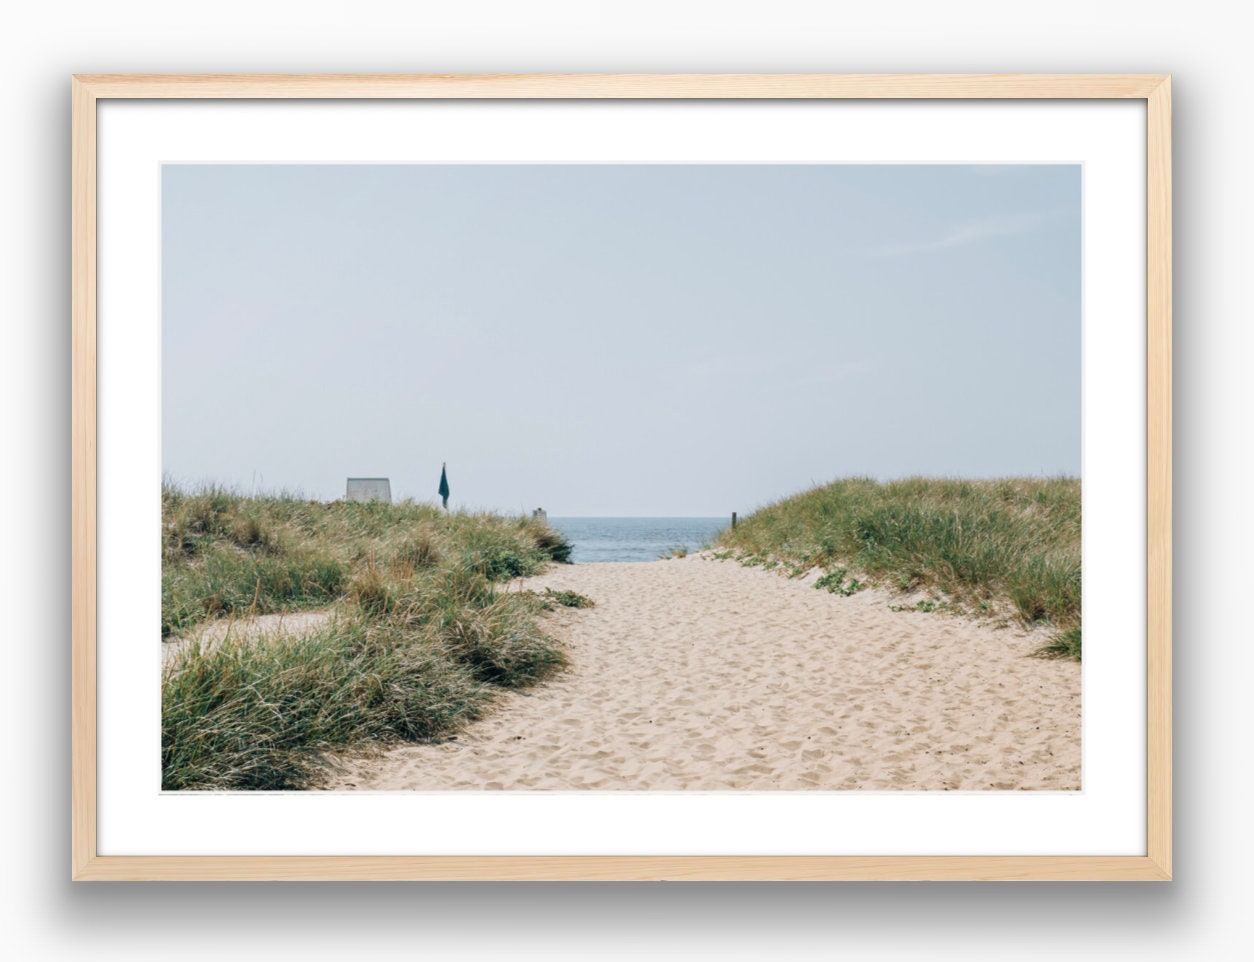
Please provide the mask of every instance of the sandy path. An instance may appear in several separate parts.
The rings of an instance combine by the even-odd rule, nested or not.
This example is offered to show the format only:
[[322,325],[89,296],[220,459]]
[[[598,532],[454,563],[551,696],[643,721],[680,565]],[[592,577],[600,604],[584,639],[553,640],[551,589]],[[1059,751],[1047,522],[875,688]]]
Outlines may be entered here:
[[200,624],[182,635],[164,639],[161,646],[162,669],[172,666],[180,653],[198,641],[203,647],[210,649],[219,645],[228,638],[252,643],[268,639],[310,634],[330,623],[339,610],[335,606],[322,609],[218,619]]
[[556,612],[552,629],[570,645],[571,669],[531,692],[506,694],[492,714],[443,744],[396,747],[372,758],[343,759],[327,788],[381,790],[617,789],[660,790],[794,789],[1071,790],[1080,788],[1080,665],[1029,657],[1042,638],[1009,629],[996,629],[947,615],[890,611],[890,595],[871,589],[847,598],[812,589],[812,578],[796,580],[736,564],[693,557],[648,563],[561,566],[527,582],[527,588],[569,588],[594,598],[596,608]]

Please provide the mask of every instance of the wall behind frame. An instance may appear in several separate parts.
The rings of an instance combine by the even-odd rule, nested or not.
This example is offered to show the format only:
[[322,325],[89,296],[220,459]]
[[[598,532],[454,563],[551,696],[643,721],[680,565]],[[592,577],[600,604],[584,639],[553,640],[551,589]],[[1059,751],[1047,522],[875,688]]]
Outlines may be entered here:
[[[5,516],[0,585],[5,587],[7,786],[0,799],[10,830],[0,943],[36,960],[89,952],[102,959],[255,958],[287,951],[318,959],[356,950],[475,957],[490,950],[537,958],[636,958],[643,952],[737,958],[829,956],[835,951],[892,957],[970,958],[1010,950],[1027,959],[1107,954],[1115,940],[1126,954],[1148,959],[1185,957],[1196,948],[1221,958],[1242,941],[1238,902],[1251,833],[1243,813],[1252,782],[1244,748],[1246,680],[1254,671],[1244,611],[1252,512],[1241,499],[1253,466],[1249,448],[1250,391],[1240,384],[1250,346],[1239,319],[1250,308],[1241,273],[1251,254],[1243,226],[1254,217],[1248,173],[1251,134],[1237,120],[1248,111],[1241,32],[1214,28],[1224,8],[1210,0],[1181,9],[1163,2],[1057,2],[1045,10],[963,0],[941,6],[916,0],[853,9],[819,2],[614,4],[369,2],[357,5],[226,0],[210,9],[121,0],[106,6],[76,1],[54,7],[23,7],[1,41],[0,207],[8,228],[0,239],[0,377],[5,447],[24,470],[0,472]],[[74,72],[651,72],[905,72],[1172,72],[1175,104],[1176,882],[1166,884],[603,885],[77,885],[69,883],[68,833],[69,309],[69,75]]]

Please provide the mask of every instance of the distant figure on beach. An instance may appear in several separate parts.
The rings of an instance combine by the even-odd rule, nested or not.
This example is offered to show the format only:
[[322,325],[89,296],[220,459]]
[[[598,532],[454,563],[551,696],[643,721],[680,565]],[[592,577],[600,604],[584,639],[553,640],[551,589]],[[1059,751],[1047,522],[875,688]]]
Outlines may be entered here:
[[533,511],[532,517],[541,521],[547,524],[547,515],[545,511],[541,506]]
[[442,463],[442,469],[438,492],[442,499],[444,510],[448,511],[448,502],[450,491],[446,471],[446,463]]

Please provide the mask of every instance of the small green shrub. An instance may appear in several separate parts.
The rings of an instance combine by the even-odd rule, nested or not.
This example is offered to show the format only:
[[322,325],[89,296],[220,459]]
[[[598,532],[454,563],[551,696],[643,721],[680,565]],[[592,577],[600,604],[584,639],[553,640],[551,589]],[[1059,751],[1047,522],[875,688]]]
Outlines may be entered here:
[[559,532],[536,520],[531,527],[532,533],[538,548],[551,560],[558,563],[570,563],[574,547]]
[[544,598],[550,599],[555,603],[562,606],[582,609],[596,606],[595,602],[586,596],[570,590],[555,590],[547,587],[544,592]]
[[817,579],[814,585],[815,589],[825,589],[830,593],[835,593],[849,597],[865,586],[859,580],[852,578],[846,581],[848,571],[844,568],[836,568]]
[[1039,648],[1037,654],[1043,657],[1072,659],[1078,661],[1082,659],[1081,628],[1077,627],[1056,634],[1049,643]]

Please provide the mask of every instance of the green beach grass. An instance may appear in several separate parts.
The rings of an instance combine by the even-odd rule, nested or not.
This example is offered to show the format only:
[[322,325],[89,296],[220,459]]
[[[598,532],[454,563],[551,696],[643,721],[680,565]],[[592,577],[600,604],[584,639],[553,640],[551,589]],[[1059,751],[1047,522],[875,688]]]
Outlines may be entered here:
[[969,480],[915,478],[885,483],[856,478],[836,481],[764,507],[720,534],[718,544],[746,561],[774,567],[784,563],[794,571],[821,567],[827,589],[848,595],[870,579],[904,590],[925,589],[945,594],[954,607],[980,612],[997,603],[1008,603],[1025,625],[1046,625],[1055,629],[1041,654],[1081,659],[1081,481],[1074,478]]
[[316,774],[321,753],[358,744],[433,739],[481,715],[496,691],[532,685],[565,665],[562,649],[544,633],[538,619],[547,602],[532,593],[497,591],[495,583],[536,573],[553,561],[569,561],[571,546],[542,521],[485,514],[446,513],[428,505],[309,501],[289,496],[247,498],[216,487],[188,493],[167,484],[162,495],[162,632],[165,637],[219,617],[339,606],[336,616],[322,628],[301,636],[186,644],[164,668],[162,695],[162,760],[164,789],[298,789]]

